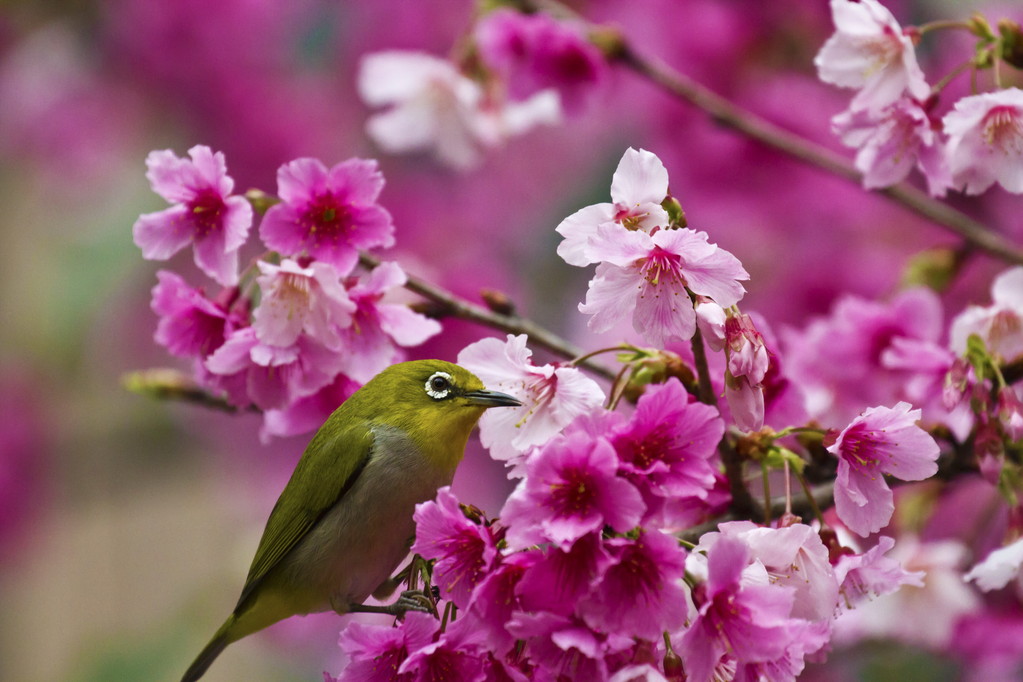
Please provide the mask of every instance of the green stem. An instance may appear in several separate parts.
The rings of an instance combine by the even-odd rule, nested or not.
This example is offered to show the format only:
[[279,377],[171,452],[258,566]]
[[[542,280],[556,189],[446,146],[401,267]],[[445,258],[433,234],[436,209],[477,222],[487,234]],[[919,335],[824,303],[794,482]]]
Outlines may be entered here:
[[970,23],[962,20],[936,20],[914,27],[920,36],[936,30],[957,29],[965,30],[969,32],[973,30]]
[[805,478],[802,474],[797,471],[796,476],[800,483],[806,497],[808,503],[814,515],[823,527],[827,525],[823,517],[823,514],[818,503]]
[[761,463],[764,504],[764,523],[770,526],[771,520],[771,501],[770,486],[768,474],[768,468],[765,463]]

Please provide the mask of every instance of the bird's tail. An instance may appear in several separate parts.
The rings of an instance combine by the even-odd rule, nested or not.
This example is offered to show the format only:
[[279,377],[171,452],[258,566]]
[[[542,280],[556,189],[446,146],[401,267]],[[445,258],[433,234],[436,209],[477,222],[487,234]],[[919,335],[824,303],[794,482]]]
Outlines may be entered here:
[[181,682],[194,682],[202,676],[213,662],[234,639],[229,637],[228,633],[236,619],[233,614],[221,627],[193,662],[182,678]]

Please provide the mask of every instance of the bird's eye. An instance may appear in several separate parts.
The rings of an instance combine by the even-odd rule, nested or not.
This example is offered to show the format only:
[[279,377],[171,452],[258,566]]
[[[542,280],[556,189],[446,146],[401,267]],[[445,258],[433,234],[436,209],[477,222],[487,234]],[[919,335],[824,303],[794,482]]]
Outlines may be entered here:
[[425,389],[428,395],[435,399],[439,400],[448,397],[453,384],[452,376],[444,372],[436,372],[426,381]]

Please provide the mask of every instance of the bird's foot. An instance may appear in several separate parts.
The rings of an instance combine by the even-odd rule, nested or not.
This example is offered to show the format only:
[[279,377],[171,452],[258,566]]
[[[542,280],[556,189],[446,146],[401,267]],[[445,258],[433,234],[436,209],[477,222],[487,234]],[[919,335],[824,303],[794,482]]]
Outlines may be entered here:
[[[437,615],[433,599],[423,591],[417,590],[406,590],[400,594],[399,598],[393,603],[386,605],[350,604],[348,612],[379,613],[390,615],[402,620],[408,611],[417,611]],[[438,596],[437,588],[433,588],[435,600]]]

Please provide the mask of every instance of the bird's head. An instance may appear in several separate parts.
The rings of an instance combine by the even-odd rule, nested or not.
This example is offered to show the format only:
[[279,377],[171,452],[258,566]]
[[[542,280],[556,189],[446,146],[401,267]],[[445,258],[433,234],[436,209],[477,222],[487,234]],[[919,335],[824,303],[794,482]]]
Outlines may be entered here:
[[460,443],[462,448],[476,422],[487,408],[505,406],[521,406],[521,401],[509,395],[486,389],[482,381],[471,372],[455,364],[438,360],[418,360],[396,364],[379,373],[359,391],[362,411],[372,412],[371,421],[396,427],[424,445],[449,442],[454,446]]

